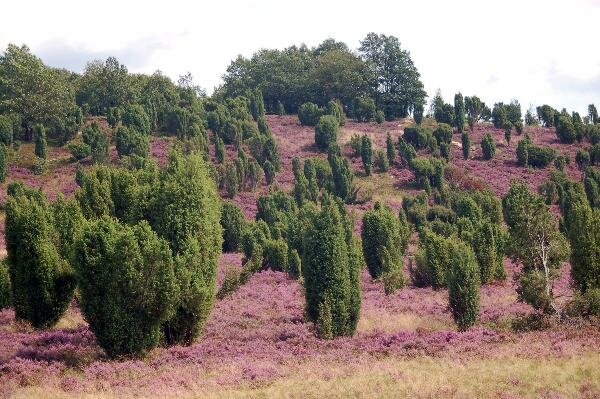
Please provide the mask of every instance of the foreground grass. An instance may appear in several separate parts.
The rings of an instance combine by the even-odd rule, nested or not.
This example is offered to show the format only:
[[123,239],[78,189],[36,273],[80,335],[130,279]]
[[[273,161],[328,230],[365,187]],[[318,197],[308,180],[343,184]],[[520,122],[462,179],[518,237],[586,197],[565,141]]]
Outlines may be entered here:
[[[338,398],[356,397],[381,398],[413,397],[422,398],[522,397],[526,398],[543,397],[576,397],[591,398],[600,396],[600,353],[591,353],[571,358],[542,358],[536,359],[512,357],[458,360],[443,358],[422,357],[411,359],[388,358],[374,361],[364,366],[356,366],[341,364],[305,364],[297,367],[289,377],[278,379],[270,383],[256,386],[251,385],[219,390],[194,389],[192,382],[188,393],[166,394],[161,392],[158,397],[199,398]],[[25,389],[17,393],[16,398],[67,398],[71,397],[90,398],[142,397],[138,394],[124,395],[104,391],[85,394],[70,394],[37,387]]]

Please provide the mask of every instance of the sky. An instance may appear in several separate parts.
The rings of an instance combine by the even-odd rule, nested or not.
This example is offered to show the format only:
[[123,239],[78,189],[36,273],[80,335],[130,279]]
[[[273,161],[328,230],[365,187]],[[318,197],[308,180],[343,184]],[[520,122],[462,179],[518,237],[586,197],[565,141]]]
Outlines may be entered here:
[[455,93],[459,91],[466,95],[477,95],[489,104],[518,98],[524,111],[532,105],[550,104],[555,107],[587,113],[587,104],[600,104],[600,0],[508,0],[496,2],[478,0],[364,1],[286,0],[154,1],[105,0],[97,3],[65,0],[43,1],[19,0],[6,2],[1,6],[3,17],[0,26],[0,48],[4,49],[10,43],[25,44],[48,65],[83,72],[87,61],[115,56],[133,72],[151,73],[159,69],[174,80],[189,71],[208,94],[221,83],[221,78],[230,62],[240,54],[248,57],[261,48],[284,48],[293,44],[312,47],[329,37],[345,42],[354,50],[369,31],[398,37],[403,48],[410,52],[430,98],[440,89],[447,102],[451,102]]

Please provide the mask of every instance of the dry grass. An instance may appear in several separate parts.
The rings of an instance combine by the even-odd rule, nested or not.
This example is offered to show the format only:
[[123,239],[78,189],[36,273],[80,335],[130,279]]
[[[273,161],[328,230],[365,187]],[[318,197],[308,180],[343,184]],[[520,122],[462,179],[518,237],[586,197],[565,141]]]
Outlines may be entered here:
[[[187,394],[158,393],[153,397],[172,398],[349,398],[456,398],[521,397],[526,398],[549,397],[575,397],[592,398],[600,396],[600,354],[593,353],[573,358],[552,358],[530,359],[515,357],[483,359],[475,359],[464,361],[442,358],[421,357],[412,359],[387,358],[370,362],[359,366],[342,364],[300,364],[290,377],[282,378],[268,384],[243,386],[234,389],[194,390],[193,386]],[[71,394],[55,390],[37,387],[21,389],[14,398],[120,398],[133,396],[104,391]]]
[[367,193],[371,194],[374,201],[379,201],[390,204],[401,204],[402,200],[403,194],[396,186],[395,178],[390,173],[382,173],[374,172],[371,176],[357,175],[354,180],[361,193]]

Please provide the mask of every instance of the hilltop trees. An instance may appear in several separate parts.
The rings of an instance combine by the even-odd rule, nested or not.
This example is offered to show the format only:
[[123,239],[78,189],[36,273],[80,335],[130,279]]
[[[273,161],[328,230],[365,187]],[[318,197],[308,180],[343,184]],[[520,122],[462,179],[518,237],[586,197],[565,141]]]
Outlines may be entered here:
[[321,210],[312,215],[305,233],[303,241],[302,271],[305,283],[306,313],[307,317],[316,324],[317,334],[323,338],[332,338],[337,336],[352,335],[355,331],[358,321],[360,309],[360,285],[359,276],[361,260],[357,256],[357,245],[352,235],[352,230],[342,205],[337,203],[330,197],[324,199]]

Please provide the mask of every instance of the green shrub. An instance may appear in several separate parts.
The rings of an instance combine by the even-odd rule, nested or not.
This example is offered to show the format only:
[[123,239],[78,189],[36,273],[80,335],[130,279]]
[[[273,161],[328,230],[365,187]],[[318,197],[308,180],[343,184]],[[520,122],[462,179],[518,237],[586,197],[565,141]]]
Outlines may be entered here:
[[502,279],[506,277],[506,272],[503,265],[502,240],[500,227],[488,220],[484,220],[477,224],[473,233],[472,245],[479,267],[480,279],[482,283],[487,283],[497,279]]
[[238,191],[238,184],[239,186],[237,171],[234,163],[230,161],[226,163],[225,168],[225,175],[223,179],[227,198],[231,199],[235,197]]
[[463,133],[464,127],[466,120],[465,105],[463,97],[461,93],[457,93],[454,98],[455,125],[460,133]]
[[126,126],[122,126],[118,128],[115,136],[117,153],[120,157],[134,155],[143,158],[147,158],[150,147],[148,135]]
[[261,257],[262,257],[263,248],[267,240],[272,239],[268,225],[262,220],[257,220],[259,221],[247,223],[241,238],[241,247],[246,259],[250,259],[254,253],[260,253]]
[[106,162],[109,158],[109,143],[108,138],[104,135],[100,129],[99,125],[95,121],[93,123],[87,126],[83,129],[82,136],[84,143],[90,146],[91,150],[92,158],[95,163],[102,163]]
[[11,306],[11,283],[10,278],[9,267],[6,259],[3,259],[0,263],[0,310],[4,309]]
[[448,281],[449,303],[454,320],[458,326],[459,330],[463,331],[474,325],[477,320],[480,300],[479,291],[480,280],[479,279],[479,272],[473,251],[465,244],[459,240],[453,240],[451,252],[452,253],[451,264],[448,276]]
[[271,162],[267,160],[263,165],[263,169],[267,185],[271,185],[274,181],[276,172],[276,170],[274,166]]
[[451,247],[448,239],[433,232],[428,230],[423,230],[420,235],[419,247],[415,256],[415,267],[411,268],[411,279],[416,286],[432,286],[437,289],[446,285],[446,278],[450,268],[452,259]]
[[125,107],[122,117],[122,124],[132,129],[136,130],[140,133],[146,135],[150,135],[151,124],[150,119],[145,111],[141,105],[137,104],[131,104]]
[[389,132],[387,133],[386,142],[386,154],[388,161],[388,165],[393,165],[395,161],[396,156],[396,152],[392,138]]
[[282,102],[278,100],[276,106],[276,114],[280,116],[282,116],[286,114],[285,108]]
[[122,118],[121,112],[120,108],[116,107],[112,107],[108,110],[107,117],[107,121],[110,127],[114,129],[117,127]]
[[419,150],[427,148],[429,140],[432,135],[431,130],[420,126],[412,126],[404,129],[403,139],[414,147],[414,149]]
[[327,107],[327,114],[335,116],[338,119],[340,127],[345,125],[345,116],[343,108],[341,102],[334,100],[332,100],[328,102]]
[[437,141],[440,146],[443,143],[450,144],[452,140],[453,131],[451,126],[447,124],[443,123],[439,123],[437,127],[433,132],[433,135]]
[[225,149],[223,140],[218,136],[216,136],[215,139],[215,156],[217,163],[222,164],[224,163],[225,159]]
[[375,114],[375,118],[374,118],[376,123],[381,124],[385,121],[385,116],[384,111],[380,110],[377,110]]
[[298,110],[298,117],[301,125],[306,126],[315,126],[319,121],[320,117],[324,114],[324,110],[320,108],[315,104],[310,102],[308,102],[301,105]]
[[297,250],[292,248],[288,257],[288,274],[294,279],[298,279],[302,274],[301,259]]
[[386,154],[383,150],[376,150],[375,153],[375,158],[374,163],[380,172],[387,172],[389,168],[389,160]]
[[560,155],[555,158],[554,163],[555,168],[561,171],[563,171],[566,165],[570,164],[570,159],[568,155]]
[[75,160],[81,160],[87,157],[91,154],[91,149],[89,145],[85,143],[79,142],[73,142],[69,143],[68,148],[72,156]]
[[46,131],[43,125],[37,123],[33,128],[34,132],[35,142],[35,154],[38,158],[47,159],[47,150]]
[[228,202],[223,202],[220,222],[223,232],[223,252],[237,252],[241,247],[241,241],[243,232],[245,228],[246,222],[244,215],[241,209],[237,206]]
[[361,158],[366,175],[368,176],[371,174],[372,162],[372,140],[366,135],[362,135],[361,152]]
[[512,123],[508,122],[504,125],[504,136],[508,146],[510,143],[512,135],[512,130],[513,126]]
[[352,233],[351,224],[347,224],[347,216],[341,214],[338,204],[332,202],[331,198],[326,198],[320,211],[314,214],[310,219],[305,233],[303,242],[302,271],[305,283],[306,311],[307,318],[316,324],[317,334],[323,338],[331,338],[343,335],[353,335],[356,329],[360,310],[360,263],[355,256],[356,251]]
[[339,123],[335,116],[329,115],[325,115],[320,118],[315,128],[315,142],[318,148],[322,150],[327,150],[330,144],[336,142],[339,128]]
[[383,206],[377,202],[373,208],[365,213],[362,220],[363,221],[361,233],[363,252],[370,275],[374,279],[379,278],[384,274],[394,272],[402,272],[403,264],[403,256],[408,244],[409,233],[409,229],[408,225],[404,223],[394,214],[390,208]]
[[572,119],[569,115],[565,115],[561,114],[558,119],[558,122],[556,126],[556,133],[561,143],[571,144],[575,141],[576,137],[576,132],[573,123]]
[[168,243],[157,236],[146,222],[130,227],[112,219],[105,218],[97,220],[86,225],[81,237],[77,242],[75,251],[74,264],[78,274],[79,302],[83,314],[95,336],[98,343],[111,358],[126,356],[141,356],[159,344],[162,334],[161,325],[173,315],[178,292],[172,256]]
[[424,108],[422,104],[418,104],[414,106],[413,115],[415,123],[419,125],[422,123],[424,111]]
[[263,248],[263,262],[262,269],[271,269],[271,270],[288,272],[289,268],[288,263],[288,246],[284,239],[273,239],[265,241]]
[[482,139],[481,144],[482,151],[484,160],[489,160],[493,158],[495,154],[496,150],[496,145],[493,138],[490,133],[486,133]]
[[369,97],[359,97],[354,100],[353,110],[354,118],[359,122],[368,122],[374,119],[376,115],[376,107],[375,103],[373,99]]
[[339,153],[339,148],[331,146],[329,150],[328,155],[328,159],[332,175],[332,193],[347,203],[353,202],[356,197],[357,191],[354,184],[354,174],[348,160]]
[[53,226],[53,215],[43,194],[22,186],[18,187],[13,185],[9,190],[9,196],[6,206],[6,240],[10,278],[12,285],[12,300],[16,318],[27,320],[36,328],[44,328],[52,326],[57,322],[69,305],[75,286],[75,275],[69,264],[61,258],[55,242],[55,232]]
[[532,145],[528,147],[528,165],[538,168],[544,168],[553,161],[556,155],[555,151],[552,147],[546,146],[542,147]]
[[14,138],[13,121],[9,117],[4,115],[0,115],[0,142],[6,146],[10,146],[12,143]]
[[470,153],[470,149],[471,143],[470,136],[466,131],[461,134],[462,149],[463,157],[465,160],[469,159]]
[[170,154],[168,164],[160,173],[160,184],[153,185],[155,199],[153,203],[153,227],[159,236],[166,239],[175,257],[175,272],[180,293],[175,315],[164,324],[165,339],[168,344],[179,343],[190,345],[200,333],[214,302],[217,262],[221,254],[223,234],[220,223],[221,203],[215,183],[210,174],[209,168],[201,155],[193,154],[185,156],[175,152]]

